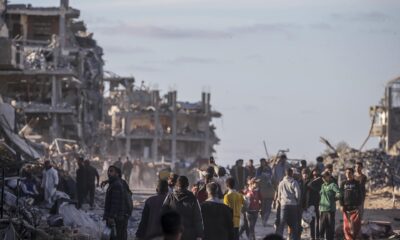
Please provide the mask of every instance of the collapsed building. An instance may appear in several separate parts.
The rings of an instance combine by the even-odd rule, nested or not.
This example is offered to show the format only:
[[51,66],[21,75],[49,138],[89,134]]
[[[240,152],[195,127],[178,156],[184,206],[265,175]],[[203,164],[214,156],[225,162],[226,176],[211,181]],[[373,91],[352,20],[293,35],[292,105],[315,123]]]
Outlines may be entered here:
[[203,92],[201,96],[201,101],[192,103],[177,101],[177,91],[170,91],[166,95],[161,97],[158,90],[151,90],[142,84],[141,86],[134,86],[134,78],[127,78],[116,76],[112,74],[105,78],[105,82],[109,83],[110,94],[106,100],[106,109],[109,109],[108,118],[108,122],[111,128],[111,147],[110,152],[114,149],[113,155],[124,155],[142,159],[145,161],[158,161],[163,160],[174,163],[181,159],[190,162],[200,158],[207,158],[215,151],[213,147],[220,141],[215,132],[215,127],[211,124],[212,118],[220,118],[222,113],[212,110],[210,101],[211,95]]
[[[6,4],[6,0],[0,0],[0,82],[0,94],[3,102],[12,105],[16,110],[17,116],[15,120],[20,136],[38,143],[45,143],[50,151],[55,146],[59,154],[64,152],[58,141],[79,145],[87,154],[101,156],[130,156],[148,161],[158,161],[162,159],[174,162],[181,159],[192,161],[197,158],[208,158],[214,150],[213,146],[219,142],[211,122],[214,117],[221,117],[220,113],[211,109],[210,93],[203,93],[201,101],[193,103],[177,101],[177,91],[170,92],[164,97],[157,91],[134,85],[134,78],[125,78],[103,71],[103,51],[93,38],[93,34],[88,32],[83,21],[78,20],[80,11],[69,6],[69,0],[60,0],[60,7],[34,7],[29,4]],[[109,96],[104,96],[106,82]]]
[[16,4],[6,4],[5,0],[0,0],[0,79],[1,83],[0,92],[3,101],[12,105],[18,113],[16,124],[22,130],[18,133],[28,139],[38,142],[50,143],[57,138],[63,138],[79,140],[80,145],[89,149],[96,143],[100,123],[103,119],[103,51],[93,38],[93,34],[88,33],[84,23],[78,20],[81,11],[70,7],[68,0],[60,0],[60,7],[34,7],[30,5]]
[[379,147],[383,150],[390,154],[395,155],[400,155],[400,88],[400,76],[399,78],[394,79],[387,83],[384,96],[381,101],[379,105],[374,106],[370,107],[370,115],[372,119],[372,125],[370,135],[376,137],[380,138]]

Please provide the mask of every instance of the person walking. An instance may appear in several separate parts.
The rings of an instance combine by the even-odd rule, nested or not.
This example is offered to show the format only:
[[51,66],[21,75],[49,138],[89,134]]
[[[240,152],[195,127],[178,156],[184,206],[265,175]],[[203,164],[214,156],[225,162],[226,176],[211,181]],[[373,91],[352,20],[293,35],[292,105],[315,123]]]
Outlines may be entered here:
[[239,240],[239,234],[240,220],[241,210],[243,206],[244,202],[243,195],[237,192],[235,188],[235,179],[231,177],[230,177],[226,180],[226,184],[228,191],[224,197],[224,204],[228,206],[232,209],[233,213],[233,220],[232,218],[233,226],[233,240]]
[[121,178],[121,170],[113,165],[108,168],[108,187],[106,192],[105,203],[103,218],[106,222],[107,226],[111,228],[116,230],[113,235],[111,239],[114,240],[127,240],[127,230],[128,220],[130,216],[127,200],[126,195],[126,190]]
[[290,167],[286,171],[286,175],[280,183],[279,182],[278,189],[277,198],[281,206],[280,217],[280,222],[276,230],[277,234],[283,235],[284,228],[287,224],[290,228],[290,239],[295,240],[299,240],[298,229],[299,226],[298,221],[298,216],[299,212],[298,209],[300,202],[300,190],[298,182],[293,178],[293,171]]
[[[100,177],[96,168],[91,165],[89,160],[85,160],[85,162],[84,162],[87,174],[86,178],[87,182],[87,192],[89,196],[89,200],[90,208],[93,209],[94,207],[94,199],[96,186],[98,187],[99,185]],[[97,183],[96,185],[96,181],[97,179]]]
[[126,157],[126,160],[123,165],[122,169],[125,181],[129,184],[128,185],[130,184],[130,178],[133,167],[133,165],[129,158],[130,157]]
[[289,166],[287,163],[287,158],[286,154],[281,154],[277,159],[272,169],[272,181],[275,191],[275,195],[273,204],[276,209],[277,214],[276,215],[275,224],[274,224],[276,228],[280,225],[280,220],[281,206],[279,201],[277,201],[277,189],[279,184],[285,176],[285,173]]
[[199,203],[193,193],[188,190],[189,184],[188,178],[185,176],[179,176],[173,193],[169,193],[164,202],[162,208],[163,212],[174,210],[178,212],[182,217],[183,224],[184,230],[182,236],[182,240],[199,240],[203,238],[204,232],[203,220],[202,217]]
[[160,210],[166,197],[168,193],[168,184],[166,180],[159,180],[156,191],[158,191],[156,195],[149,198],[145,201],[144,207],[141,218],[138,228],[136,232],[136,239],[138,240],[149,239],[157,236],[162,235],[162,230],[160,226],[161,211]]
[[249,229],[249,240],[254,240],[256,239],[255,234],[255,227],[257,220],[261,207],[261,200],[262,198],[259,189],[257,185],[257,181],[255,178],[251,178],[253,179],[250,179],[248,189],[244,192],[246,200],[247,198],[248,204],[245,216],[247,220]]
[[361,223],[360,208],[362,204],[363,195],[362,189],[360,184],[354,177],[354,168],[347,168],[345,172],[346,176],[346,180],[342,183],[340,189],[342,193],[340,199],[341,210],[343,214],[343,228],[345,240],[354,240],[357,238],[361,228]]
[[319,238],[325,238],[328,240],[333,240],[335,232],[335,218],[336,206],[335,202],[340,196],[340,192],[339,188],[333,179],[328,169],[326,169],[322,174],[323,183],[321,187],[320,194],[320,201],[319,205],[320,217],[320,228],[319,232],[320,234]]
[[233,213],[232,209],[225,205],[223,203],[218,196],[218,192],[219,188],[217,183],[211,182],[206,185],[208,196],[207,200],[201,204],[201,210],[203,218],[204,224],[204,239],[211,240],[233,240]]
[[77,199],[77,208],[80,209],[87,195],[88,191],[88,172],[86,167],[85,166],[83,157],[79,157],[77,163],[78,161],[78,168],[76,171],[76,179]]
[[272,203],[274,198],[275,192],[272,182],[272,170],[268,164],[265,158],[261,158],[263,159],[260,159],[260,166],[261,167],[257,168],[256,175],[257,179],[259,179],[259,187],[261,195],[262,206],[261,207],[261,213],[262,223],[264,227],[267,225],[267,222],[272,210]]

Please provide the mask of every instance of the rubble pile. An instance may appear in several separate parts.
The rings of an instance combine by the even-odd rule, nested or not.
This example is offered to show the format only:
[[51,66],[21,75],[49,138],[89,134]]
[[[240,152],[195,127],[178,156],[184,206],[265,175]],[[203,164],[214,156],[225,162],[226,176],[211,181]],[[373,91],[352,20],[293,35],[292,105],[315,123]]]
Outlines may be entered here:
[[365,172],[369,180],[368,183],[369,189],[372,190],[379,189],[385,187],[400,187],[400,156],[391,156],[387,154],[382,150],[376,149],[365,151],[361,151],[351,148],[345,148],[339,152],[327,154],[324,157],[325,163],[335,163],[334,165],[336,172],[340,175],[344,174],[343,171],[346,167],[353,167],[356,162],[362,162],[364,166]]

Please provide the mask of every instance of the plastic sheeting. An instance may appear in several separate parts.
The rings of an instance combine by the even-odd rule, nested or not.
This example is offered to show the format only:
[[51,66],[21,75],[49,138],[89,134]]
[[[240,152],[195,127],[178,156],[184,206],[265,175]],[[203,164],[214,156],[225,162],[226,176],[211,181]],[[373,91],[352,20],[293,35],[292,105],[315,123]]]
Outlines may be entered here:
[[103,230],[106,225],[102,222],[97,222],[92,219],[89,215],[82,211],[77,209],[73,204],[63,203],[59,209],[59,213],[64,219],[64,225],[70,227],[79,229],[79,233],[88,234],[91,238],[96,239],[100,239]]

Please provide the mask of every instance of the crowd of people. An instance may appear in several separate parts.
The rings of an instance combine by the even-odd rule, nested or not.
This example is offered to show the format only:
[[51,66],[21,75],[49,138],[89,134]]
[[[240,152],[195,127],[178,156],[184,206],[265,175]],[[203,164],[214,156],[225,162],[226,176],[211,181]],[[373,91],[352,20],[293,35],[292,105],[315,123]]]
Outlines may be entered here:
[[[245,236],[250,240],[256,240],[255,226],[258,220],[265,227],[274,227],[275,231],[264,239],[281,239],[286,231],[289,239],[300,240],[307,227],[310,239],[334,239],[335,229],[336,204],[338,201],[343,217],[343,233],[346,240],[356,239],[361,230],[361,220],[363,216],[367,177],[362,173],[363,167],[362,162],[356,162],[354,167],[345,168],[345,179],[340,182],[333,176],[333,164],[323,165],[323,159],[317,158],[317,165],[311,170],[303,160],[300,166],[296,167],[290,165],[285,154],[280,154],[273,163],[263,157],[257,169],[252,159],[245,165],[242,159],[237,160],[234,166],[229,169],[217,165],[211,157],[208,166],[202,173],[202,179],[190,184],[188,177],[171,172],[166,179],[160,179],[157,186],[157,194],[146,200],[136,235],[137,240],[145,239],[220,240],[238,240]],[[101,183],[102,188],[107,185],[103,218],[108,226],[113,229],[112,239],[127,240],[127,224],[133,210],[132,201],[132,193],[129,187],[129,181],[132,167],[126,160],[124,164],[117,161],[107,169],[107,179]],[[81,207],[86,200],[92,208],[94,201],[95,187],[100,185],[100,178],[97,171],[88,160],[78,157],[76,175],[76,188],[77,209]],[[56,190],[62,188],[68,193],[68,184],[58,176],[58,171],[47,160],[42,175],[41,187],[46,205],[50,207],[54,204],[53,197]],[[26,177],[22,182],[22,192],[33,197],[39,194],[34,180],[27,170]],[[276,209],[275,219],[270,219],[272,209]]]
[[[171,239],[194,240],[204,239],[209,240],[238,240],[245,234],[248,240],[256,240],[255,227],[259,217],[263,226],[273,226],[267,224],[271,215],[272,208],[276,208],[276,218],[272,220],[275,231],[264,239],[283,239],[286,228],[289,239],[298,240],[305,231],[305,227],[309,228],[310,239],[334,239],[335,229],[336,202],[338,201],[343,215],[343,231],[345,240],[355,239],[360,232],[363,213],[363,207],[366,194],[366,177],[362,172],[362,162],[356,162],[355,168],[349,167],[345,170],[345,179],[338,186],[338,181],[333,175],[333,166],[328,163],[325,167],[319,157],[316,167],[311,170],[303,160],[300,167],[295,167],[288,165],[286,154],[281,154],[273,164],[264,158],[260,160],[260,166],[256,169],[252,160],[245,165],[242,159],[237,160],[235,164],[228,173],[225,168],[217,166],[212,158],[201,180],[190,185],[187,176],[178,176],[172,173],[167,180],[160,180],[157,189],[157,195],[146,200],[140,223],[136,233],[136,239]],[[168,221],[175,218],[176,222]]]

